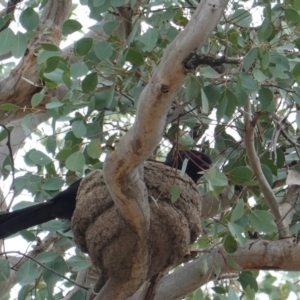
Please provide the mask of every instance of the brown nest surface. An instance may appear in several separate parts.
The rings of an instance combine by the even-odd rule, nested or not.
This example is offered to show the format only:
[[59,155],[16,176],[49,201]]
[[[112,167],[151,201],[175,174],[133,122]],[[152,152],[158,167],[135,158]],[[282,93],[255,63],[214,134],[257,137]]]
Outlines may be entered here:
[[[178,264],[189,251],[189,247],[196,239],[200,233],[201,198],[194,182],[187,176],[180,176],[178,171],[159,163],[148,162],[144,163],[144,178],[148,191],[148,196],[151,212],[151,222],[149,236],[149,251],[150,257],[148,274],[147,278]],[[84,178],[81,182],[77,197],[77,203],[72,219],[72,227],[75,241],[82,251],[89,254],[95,266],[99,267],[106,274],[121,278],[130,278],[131,267],[135,252],[137,236],[129,224],[125,222],[119,213],[105,185],[102,170],[97,170]],[[173,185],[178,185],[181,191],[179,199],[175,203],[171,203],[171,195],[170,190]]]

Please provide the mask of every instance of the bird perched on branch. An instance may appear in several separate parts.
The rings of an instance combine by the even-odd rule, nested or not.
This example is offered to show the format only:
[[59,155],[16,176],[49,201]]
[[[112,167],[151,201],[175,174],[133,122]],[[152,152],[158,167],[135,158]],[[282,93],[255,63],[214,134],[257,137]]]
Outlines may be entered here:
[[[3,239],[17,232],[25,229],[57,218],[62,219],[71,219],[75,208],[77,192],[82,179],[79,179],[72,184],[65,190],[61,192],[52,199],[48,201],[18,210],[0,215],[0,239]],[[204,153],[194,150],[189,150],[185,151],[179,151],[177,156],[163,163],[166,165],[181,170],[186,159],[188,160],[185,171],[188,176],[195,182],[202,176],[201,171],[209,168],[212,162],[210,158]]]

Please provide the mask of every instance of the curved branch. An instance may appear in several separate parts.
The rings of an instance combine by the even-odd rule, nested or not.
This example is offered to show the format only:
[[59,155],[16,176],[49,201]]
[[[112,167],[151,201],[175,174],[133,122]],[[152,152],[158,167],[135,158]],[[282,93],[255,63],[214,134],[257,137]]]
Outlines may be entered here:
[[279,206],[275,196],[271,188],[268,183],[266,178],[263,173],[258,155],[257,155],[254,144],[254,129],[256,124],[256,120],[251,120],[250,109],[250,102],[249,98],[246,104],[245,103],[244,112],[245,130],[245,134],[244,141],[248,159],[251,167],[254,173],[257,177],[260,190],[265,198],[275,218],[279,232],[279,237],[281,238],[289,236],[289,230],[284,225],[282,221],[282,217],[279,210]]
[[149,157],[161,139],[167,116],[173,97],[187,75],[186,62],[191,52],[202,45],[215,28],[227,4],[228,0],[212,0],[210,1],[201,1],[197,9],[186,27],[169,46],[166,50],[158,68],[148,84],[143,91],[139,99],[135,123],[118,144],[113,152],[106,158],[103,170],[108,189],[119,211],[126,221],[131,225],[138,236],[136,246],[136,256],[133,262],[131,277],[122,282],[117,278],[111,277],[95,299],[124,299],[132,294],[146,278],[148,267],[148,232],[150,219],[149,206],[147,199],[147,192],[143,180],[141,164]]

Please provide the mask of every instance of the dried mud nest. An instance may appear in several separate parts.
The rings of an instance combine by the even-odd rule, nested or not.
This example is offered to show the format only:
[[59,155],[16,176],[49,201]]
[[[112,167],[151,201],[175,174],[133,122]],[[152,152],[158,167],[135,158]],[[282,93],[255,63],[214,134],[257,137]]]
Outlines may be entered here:
[[[149,248],[150,258],[148,274],[147,278],[170,267],[177,265],[188,252],[190,246],[196,239],[200,233],[201,198],[194,182],[187,176],[180,176],[178,171],[159,163],[145,162],[144,177],[148,192],[151,211],[151,223],[149,237]],[[83,179],[78,192],[76,208],[72,218],[72,227],[75,241],[82,251],[90,254],[93,264],[107,274],[120,278],[126,278],[130,277],[132,261],[135,252],[136,234],[120,215],[106,187],[101,170],[97,170]],[[175,203],[171,203],[170,187],[177,184],[181,191],[180,197]]]

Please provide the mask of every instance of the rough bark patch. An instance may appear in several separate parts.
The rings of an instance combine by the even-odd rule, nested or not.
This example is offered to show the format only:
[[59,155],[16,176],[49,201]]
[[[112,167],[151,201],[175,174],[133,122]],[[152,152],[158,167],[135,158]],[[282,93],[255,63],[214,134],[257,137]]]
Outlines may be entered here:
[[[199,236],[200,232],[201,198],[194,182],[187,176],[180,177],[178,171],[159,163],[146,162],[144,172],[145,182],[147,186],[151,211],[151,222],[149,240],[149,248],[150,258],[148,274],[148,278],[155,274],[178,264],[183,257],[188,251],[190,245]],[[105,184],[102,171],[98,170],[85,177],[82,181],[78,191],[76,208],[72,218],[72,227],[75,241],[82,251],[89,253],[94,264],[102,270],[115,277],[124,278],[130,277],[132,261],[135,252],[136,234],[120,215],[111,198]],[[174,185],[179,185],[181,190],[180,198],[175,203],[171,203],[170,188]]]

